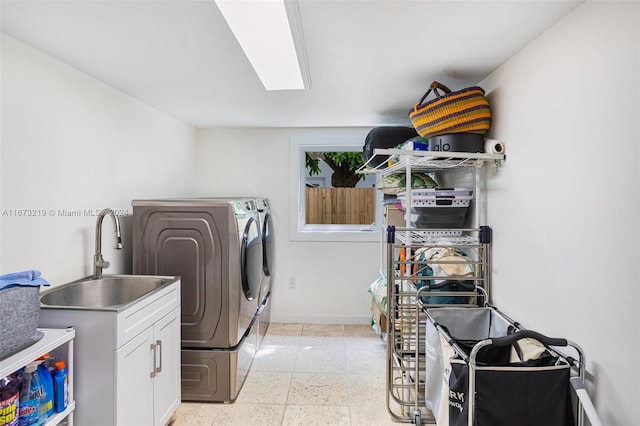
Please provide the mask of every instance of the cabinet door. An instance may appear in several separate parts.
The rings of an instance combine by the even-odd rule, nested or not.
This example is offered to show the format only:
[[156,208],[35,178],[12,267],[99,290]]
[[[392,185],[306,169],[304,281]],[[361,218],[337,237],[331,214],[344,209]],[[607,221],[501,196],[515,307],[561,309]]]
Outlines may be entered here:
[[153,327],[149,327],[137,336],[116,351],[116,425],[121,426],[131,425],[136,426],[153,424],[153,392],[154,380],[151,376],[153,365],[153,355],[154,351],[151,345],[155,344]]
[[154,342],[157,347],[155,364],[156,368],[156,374],[153,385],[154,405],[154,425],[164,425],[168,423],[171,416],[181,402],[181,383],[180,370],[181,356],[180,348],[181,344],[180,337],[180,308],[178,307],[154,324]]

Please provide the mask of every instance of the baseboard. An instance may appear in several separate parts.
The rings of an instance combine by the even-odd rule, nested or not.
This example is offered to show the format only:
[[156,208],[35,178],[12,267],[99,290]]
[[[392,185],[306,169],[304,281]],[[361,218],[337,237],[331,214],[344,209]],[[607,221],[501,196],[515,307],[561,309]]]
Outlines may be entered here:
[[272,312],[271,315],[271,323],[294,323],[317,324],[327,324],[360,325],[371,325],[371,315],[355,316],[327,316],[299,314],[276,314]]

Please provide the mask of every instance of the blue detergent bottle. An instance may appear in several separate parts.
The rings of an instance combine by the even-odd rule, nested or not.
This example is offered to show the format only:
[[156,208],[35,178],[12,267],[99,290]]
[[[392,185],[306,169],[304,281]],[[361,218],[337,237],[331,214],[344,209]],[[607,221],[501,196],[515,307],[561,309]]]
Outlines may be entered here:
[[59,361],[55,363],[55,370],[53,378],[54,379],[55,405],[55,411],[59,413],[64,411],[68,405],[68,401],[67,372],[66,365],[64,361]]
[[26,365],[22,380],[22,387],[20,394],[18,406],[19,412],[19,426],[40,426],[44,424],[44,418],[40,417],[40,408],[43,390],[39,380],[39,376],[37,372],[37,363],[33,362]]
[[38,364],[37,370],[42,388],[44,392],[43,395],[43,402],[40,408],[40,416],[44,418],[52,416],[54,412],[54,386],[53,379],[50,372],[46,366],[44,357],[37,360]]

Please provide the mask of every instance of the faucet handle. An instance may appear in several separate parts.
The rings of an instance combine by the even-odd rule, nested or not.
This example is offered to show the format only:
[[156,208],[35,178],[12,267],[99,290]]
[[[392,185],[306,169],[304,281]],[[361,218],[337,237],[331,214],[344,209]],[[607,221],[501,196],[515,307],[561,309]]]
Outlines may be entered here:
[[107,268],[110,266],[110,262],[105,260],[104,259],[101,254],[100,255],[96,255],[94,259],[94,265],[97,267],[106,269]]

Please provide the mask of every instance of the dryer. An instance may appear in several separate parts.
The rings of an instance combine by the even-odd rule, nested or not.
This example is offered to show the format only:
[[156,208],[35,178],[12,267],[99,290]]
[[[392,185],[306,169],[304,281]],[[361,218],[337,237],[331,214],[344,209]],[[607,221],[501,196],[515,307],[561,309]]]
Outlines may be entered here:
[[256,326],[257,330],[256,333],[258,338],[257,343],[258,349],[267,331],[270,321],[271,305],[272,299],[271,286],[274,270],[274,249],[275,241],[270,206],[267,198],[257,198],[256,202],[259,218],[263,252],[263,261],[261,282],[259,299],[260,303],[258,311]]
[[197,401],[228,402],[236,399],[255,355],[257,340],[255,318],[258,310],[264,258],[258,213],[254,199],[247,198],[227,199],[202,198],[198,199],[133,200],[133,269],[135,274],[168,274],[182,277],[182,321],[181,334],[182,356],[182,400]]

